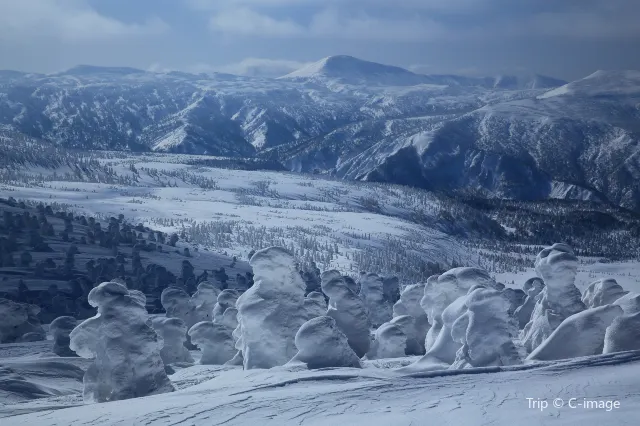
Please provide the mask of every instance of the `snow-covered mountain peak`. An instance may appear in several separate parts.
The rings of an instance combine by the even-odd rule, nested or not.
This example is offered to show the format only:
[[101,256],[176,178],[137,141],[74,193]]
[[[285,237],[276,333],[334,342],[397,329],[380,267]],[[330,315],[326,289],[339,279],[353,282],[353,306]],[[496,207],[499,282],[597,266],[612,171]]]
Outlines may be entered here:
[[606,96],[640,96],[640,71],[634,70],[614,70],[610,71],[600,70],[582,79],[571,82],[541,95],[537,98],[544,99],[559,96],[581,96],[585,97]]
[[366,84],[396,86],[407,86],[427,83],[428,77],[419,75],[402,68],[363,60],[347,55],[338,55],[324,58],[280,78],[281,79],[303,81],[318,81],[334,80],[346,84]]

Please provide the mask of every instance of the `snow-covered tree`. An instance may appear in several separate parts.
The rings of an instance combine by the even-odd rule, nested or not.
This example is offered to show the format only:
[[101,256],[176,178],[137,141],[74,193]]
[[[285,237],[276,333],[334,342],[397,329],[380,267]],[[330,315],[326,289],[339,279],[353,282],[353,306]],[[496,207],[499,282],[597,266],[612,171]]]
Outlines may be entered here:
[[456,359],[451,368],[456,369],[471,367],[500,366],[518,364],[522,362],[512,339],[517,336],[518,332],[517,322],[512,313],[510,301],[499,291],[486,288],[477,288],[468,294],[465,301],[467,309],[452,325],[451,334],[454,341],[463,344],[456,354]]
[[83,358],[89,358],[94,360],[85,373],[83,395],[85,402],[106,402],[146,396],[173,391],[173,387],[165,372],[165,368],[160,355],[162,341],[151,327],[145,307],[143,295],[131,293],[124,285],[113,282],[105,282],[93,289],[89,295],[89,303],[98,309],[97,315],[84,321],[70,333],[70,348]]
[[37,340],[46,340],[46,335],[39,321],[37,316],[40,312],[40,308],[35,305],[19,303],[6,299],[0,297],[0,343],[13,343],[17,341],[25,334],[32,333],[42,337]]
[[190,303],[194,308],[195,319],[197,322],[204,321],[213,321],[213,311],[218,299],[221,290],[215,285],[207,281],[204,281],[197,285],[197,290],[191,297]]
[[167,318],[159,317],[152,320],[153,327],[157,334],[162,338],[163,342],[160,355],[165,365],[181,362],[185,362],[189,363],[193,362],[193,358],[185,346],[187,332],[187,328],[183,320],[176,318]]
[[371,342],[369,332],[371,324],[370,323],[367,310],[362,299],[358,297],[347,283],[343,276],[338,271],[332,270],[323,273],[321,279],[323,292],[329,297],[328,309],[326,315],[334,319],[338,327],[347,337],[349,345],[359,357],[364,356],[369,350]]
[[225,325],[208,321],[196,323],[188,332],[192,343],[196,345],[201,351],[201,355],[200,364],[211,365],[222,365],[229,361],[235,356],[237,351],[234,346],[234,339],[232,335],[233,329]]
[[607,305],[612,303],[629,293],[619,285],[615,279],[605,279],[603,278],[591,283],[584,292],[581,299],[587,308],[592,308]]
[[622,307],[615,305],[607,305],[581,311],[568,317],[553,331],[551,335],[533,350],[527,359],[545,361],[595,355],[602,353],[607,329],[615,319],[623,314]]
[[393,305],[393,318],[405,315],[410,315],[413,319],[414,332],[412,334],[412,340],[415,340],[416,347],[412,348],[413,344],[409,344],[409,355],[420,355],[425,353],[425,342],[427,333],[430,327],[427,314],[420,304],[424,294],[425,283],[406,286],[400,294],[400,299]]
[[385,298],[384,289],[384,283],[382,278],[376,274],[372,273],[364,274],[360,277],[360,296],[369,312],[369,316],[372,326],[378,327],[392,318],[392,304]]
[[640,350],[640,311],[633,314],[627,314],[616,317],[606,330],[604,340],[603,353],[609,353],[636,350]]
[[361,364],[359,358],[348,344],[347,338],[339,328],[333,318],[326,316],[319,316],[304,323],[297,332],[295,338],[295,344],[298,350],[296,354],[289,363],[294,364],[299,362],[306,364],[307,368],[312,369],[334,367],[344,367],[361,368]]
[[523,343],[527,351],[531,352],[550,336],[557,327],[567,318],[585,309],[585,305],[581,300],[581,293],[574,284],[577,271],[578,260],[571,248],[564,244],[556,244],[541,251],[536,258],[535,267],[537,275],[544,280],[545,286],[541,293],[536,297],[536,304],[530,320],[524,329]]
[[53,352],[62,357],[77,357],[76,353],[70,349],[70,334],[77,325],[77,322],[76,318],[68,316],[63,316],[57,318],[51,322],[49,330],[53,338],[54,343],[53,346]]
[[271,247],[255,253],[250,261],[254,274],[254,285],[237,299],[237,304],[240,335],[239,343],[242,348],[245,369],[260,368],[269,368],[287,363],[297,352],[294,341],[297,332],[306,319],[304,306],[305,284],[297,269],[294,257],[288,250],[278,247]]
[[225,289],[218,295],[217,300],[212,312],[214,322],[217,322],[224,314],[227,309],[231,308],[235,308],[237,300],[239,296],[238,291],[230,289]]
[[307,315],[305,316],[309,319],[326,315],[327,309],[327,304],[324,296],[321,292],[313,291],[315,292],[308,293],[304,300],[304,307]]

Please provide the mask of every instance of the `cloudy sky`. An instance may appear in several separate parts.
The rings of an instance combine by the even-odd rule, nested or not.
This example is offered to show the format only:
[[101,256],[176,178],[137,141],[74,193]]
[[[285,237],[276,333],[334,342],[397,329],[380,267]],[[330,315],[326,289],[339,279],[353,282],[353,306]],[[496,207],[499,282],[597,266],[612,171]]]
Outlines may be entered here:
[[55,72],[80,64],[112,66],[129,66],[146,69],[175,69],[194,72],[213,70],[254,75],[279,75],[326,56],[344,54],[374,61],[406,67],[418,72],[481,75],[504,73],[535,72],[568,79],[579,78],[598,69],[640,68],[640,1],[636,0],[0,0],[0,68],[42,72]]

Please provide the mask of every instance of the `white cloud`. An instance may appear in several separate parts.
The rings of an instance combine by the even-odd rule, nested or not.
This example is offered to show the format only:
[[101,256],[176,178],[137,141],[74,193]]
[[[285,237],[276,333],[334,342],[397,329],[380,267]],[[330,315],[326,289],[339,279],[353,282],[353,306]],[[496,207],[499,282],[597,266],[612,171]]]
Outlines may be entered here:
[[0,40],[13,43],[20,42],[36,38],[44,38],[50,41],[54,39],[67,43],[76,44],[115,38],[161,34],[168,29],[167,25],[157,17],[140,24],[128,24],[112,18],[104,16],[88,6],[83,0],[0,0]]
[[277,77],[282,76],[308,65],[308,63],[296,61],[288,60],[257,58],[247,58],[239,62],[217,67],[213,67],[219,72],[222,72],[239,75],[262,77]]
[[[636,0],[519,0],[519,7],[511,0],[284,0],[189,0],[190,6],[212,12],[211,28],[220,33],[243,36],[272,37],[304,37],[361,40],[411,41],[497,39],[505,37],[523,37],[531,39],[546,36],[570,38],[607,39],[640,35],[640,27],[637,23],[640,5]],[[469,15],[462,21],[444,17],[448,13]],[[306,6],[305,12],[300,12],[294,6]]]
[[304,27],[290,20],[278,20],[266,15],[263,15],[246,8],[241,8],[221,12],[212,16],[209,22],[210,29],[216,32],[233,35],[250,36],[260,35],[269,37],[278,37],[299,35],[305,32]]
[[289,36],[320,38],[360,40],[408,41],[427,40],[447,34],[446,29],[435,21],[422,20],[414,18],[402,19],[382,19],[370,16],[364,13],[351,16],[344,16],[335,9],[326,9],[315,14],[308,25],[304,26],[289,19],[276,19],[246,8],[241,8],[214,13],[210,21],[210,27],[212,31],[228,35],[262,37],[291,37]]

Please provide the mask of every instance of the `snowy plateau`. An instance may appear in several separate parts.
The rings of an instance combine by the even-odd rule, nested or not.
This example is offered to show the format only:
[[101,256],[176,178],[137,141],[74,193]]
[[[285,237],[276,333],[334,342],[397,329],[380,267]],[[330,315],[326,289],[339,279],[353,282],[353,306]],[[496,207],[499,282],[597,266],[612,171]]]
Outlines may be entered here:
[[335,55],[275,80],[217,74],[155,73],[126,68],[78,67],[59,74],[43,75],[0,71],[0,425],[86,426],[107,425],[478,425],[637,425],[640,408],[640,182],[638,158],[640,72],[604,70],[570,83],[542,76],[476,78],[419,74],[346,56]]

